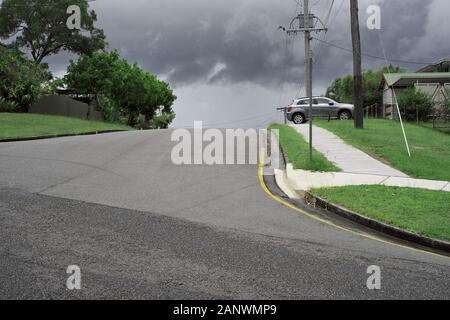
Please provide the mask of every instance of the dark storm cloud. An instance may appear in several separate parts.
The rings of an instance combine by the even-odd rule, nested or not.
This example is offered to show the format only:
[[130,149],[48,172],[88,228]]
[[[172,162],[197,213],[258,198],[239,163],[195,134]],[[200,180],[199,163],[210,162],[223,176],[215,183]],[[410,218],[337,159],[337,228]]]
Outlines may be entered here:
[[[174,107],[177,114],[174,126],[189,126],[196,120],[203,120],[207,123],[226,122],[233,123],[237,120],[274,112],[269,118],[246,122],[238,125],[262,125],[263,120],[270,122],[278,117],[273,106],[285,106],[295,97],[304,93],[304,52],[302,35],[292,40],[276,28],[281,25],[288,25],[296,11],[301,11],[295,0],[97,0],[90,5],[98,14],[98,26],[105,30],[111,49],[116,48],[129,62],[137,62],[145,69],[169,80],[178,97]],[[450,2],[446,0],[360,0],[360,17],[363,51],[382,58],[383,52],[380,42],[380,34],[389,60],[432,61],[450,54],[450,43],[448,39]],[[352,74],[352,55],[348,52],[315,42],[314,94],[323,94],[329,84],[337,77]],[[349,0],[335,0],[326,41],[351,49]],[[366,28],[367,6],[378,3],[382,10],[382,31],[371,31]],[[66,54],[47,59],[57,75],[63,74],[69,58]],[[325,19],[332,0],[313,0],[312,12]],[[363,67],[377,69],[386,65],[383,60],[363,57]],[[405,63],[400,65],[414,71],[421,65]]]
[[[196,0],[187,2],[183,1],[130,1],[125,4],[121,1],[109,1],[107,5],[101,1],[94,4],[102,25],[108,35],[111,47],[121,48],[126,59],[137,60],[143,67],[159,74],[167,74],[171,80],[179,84],[183,84],[206,79],[210,76],[211,81],[229,80],[234,81],[264,81],[269,74],[275,79],[279,78],[280,68],[284,63],[282,55],[283,34],[276,28],[288,19],[296,4],[290,1],[281,6],[272,1],[212,1]],[[213,75],[216,70],[221,70],[220,74]]]
[[[118,48],[128,60],[139,62],[145,69],[165,76],[176,85],[183,85],[198,81],[227,82],[249,81],[264,84],[296,81],[302,77],[303,69],[303,38],[290,39],[286,50],[286,36],[276,27],[288,24],[298,6],[294,0],[276,1],[263,0],[231,1],[193,0],[188,2],[181,0],[154,0],[150,1],[136,0],[98,0],[92,4],[99,17],[99,25],[105,29],[111,48]],[[406,60],[433,60],[448,53],[449,47],[436,48],[433,57],[421,55],[422,49],[416,46],[426,35],[429,9],[434,3],[430,1],[415,0],[403,1],[367,1],[361,1],[361,28],[364,51],[381,56],[382,52],[377,32],[368,30],[365,26],[367,16],[365,11],[368,5],[380,3],[382,10],[382,37],[388,57]],[[351,69],[351,54],[325,45],[318,45],[316,55],[316,82],[328,82],[335,76],[349,73]],[[326,40],[351,49],[351,41],[349,30],[349,12],[347,0],[336,0],[330,22],[330,29]],[[320,0],[312,9],[320,18],[326,16],[331,0]],[[365,67],[381,67],[385,62],[365,57]],[[450,7],[444,2],[435,0],[443,6]],[[411,69],[418,65],[404,65]]]
[[[428,15],[432,1],[413,0],[403,1],[382,0],[378,1],[365,0],[360,2],[360,26],[363,52],[369,55],[384,58],[383,45],[389,63],[413,70],[422,66],[417,64],[394,62],[390,60],[399,60],[415,62],[434,61],[443,56],[450,54],[450,45],[438,44],[428,43],[436,49],[432,56],[425,53],[425,47],[418,46],[419,40],[428,37],[427,23]],[[352,53],[333,47],[319,44],[316,51],[317,58],[315,71],[316,81],[323,86],[327,86],[334,77],[352,73]],[[348,1],[336,1],[336,8],[330,20],[330,30],[326,37],[326,41],[348,49],[352,48],[350,29],[350,17]],[[366,11],[368,6],[378,4],[381,8],[381,30],[368,30],[366,23],[369,16]],[[386,63],[384,59],[378,59],[363,55],[363,67],[377,69],[384,67]],[[447,3],[441,3],[445,6],[450,7]]]

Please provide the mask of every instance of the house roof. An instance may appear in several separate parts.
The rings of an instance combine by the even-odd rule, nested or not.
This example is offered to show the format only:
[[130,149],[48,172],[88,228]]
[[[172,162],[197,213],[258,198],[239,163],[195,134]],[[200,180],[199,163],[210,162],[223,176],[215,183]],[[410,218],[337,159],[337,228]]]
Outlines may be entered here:
[[431,64],[421,68],[415,72],[421,73],[426,72],[430,72],[439,71],[437,70],[439,67],[443,67],[447,66],[447,69],[450,65],[450,54],[449,56],[442,58],[436,61]]
[[405,86],[412,85],[418,82],[423,83],[435,83],[439,82],[450,83],[450,72],[434,72],[430,73],[384,73],[384,81],[390,86]]

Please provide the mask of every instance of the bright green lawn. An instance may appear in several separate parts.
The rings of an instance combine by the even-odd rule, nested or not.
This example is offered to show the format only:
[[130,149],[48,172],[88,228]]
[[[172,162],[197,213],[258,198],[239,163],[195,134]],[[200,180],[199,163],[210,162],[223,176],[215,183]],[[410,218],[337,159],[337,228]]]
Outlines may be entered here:
[[392,166],[413,177],[426,179],[450,181],[450,136],[435,130],[412,124],[405,124],[405,129],[410,145],[412,156],[410,159],[408,156],[400,124],[399,122],[387,120],[365,120],[365,130],[355,130],[352,121],[336,121],[316,120],[315,124],[328,130],[334,133],[348,143],[375,157],[383,159]]
[[309,148],[308,144],[300,134],[294,129],[286,125],[272,124],[269,129],[278,129],[280,136],[280,143],[289,160],[293,165],[295,169],[301,169],[311,171],[334,172],[340,171],[340,169],[335,166],[325,158],[322,154],[315,150],[313,154],[313,164],[309,160]]
[[113,130],[132,130],[132,128],[116,124],[88,121],[74,118],[55,116],[31,114],[24,114],[0,113],[0,139],[10,138],[31,137],[64,134],[76,134],[92,132],[97,132]]
[[313,190],[313,193],[334,203],[380,221],[411,231],[434,238],[450,241],[450,192],[431,191],[427,190],[378,186],[353,186],[351,187],[344,187]]

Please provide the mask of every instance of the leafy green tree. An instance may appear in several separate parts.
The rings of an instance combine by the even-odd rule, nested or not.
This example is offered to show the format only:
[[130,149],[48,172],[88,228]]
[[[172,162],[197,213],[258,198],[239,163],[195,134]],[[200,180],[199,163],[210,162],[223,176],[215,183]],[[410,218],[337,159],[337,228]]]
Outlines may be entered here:
[[[14,43],[17,47],[26,49],[37,63],[41,63],[46,56],[56,54],[62,50],[82,54],[89,54],[105,47],[105,36],[103,31],[94,27],[94,22],[98,19],[94,11],[89,11],[88,0],[3,0],[1,4],[0,13],[0,39],[14,39]],[[70,29],[67,25],[67,21],[70,16],[66,10],[73,5],[80,7],[81,19],[80,29]]]
[[159,80],[153,75],[143,70],[136,64],[130,64],[125,60],[121,59],[117,51],[108,52],[104,51],[100,51],[88,56],[82,55],[77,62],[72,61],[69,66],[65,81],[68,87],[80,94],[93,94],[97,96],[100,105],[107,118],[116,120],[121,117],[125,117],[128,125],[137,126],[140,114],[144,117],[144,122],[148,125],[159,109],[164,114],[172,114],[171,108],[176,98],[172,90],[168,84]]
[[353,79],[350,75],[345,77],[336,79],[326,91],[326,96],[330,98],[334,99],[342,103],[353,103]]
[[118,65],[120,61],[120,57],[117,51],[108,52],[104,51],[98,51],[89,56],[87,55],[81,55],[77,61],[71,61],[67,69],[67,73],[64,79],[65,83],[79,94],[106,94],[112,92],[116,83],[116,85],[121,81],[115,75],[118,71]]
[[418,90],[413,86],[404,90],[397,95],[397,101],[401,112],[404,119],[408,121],[425,121],[429,120],[428,117],[432,112],[434,105],[431,96],[422,91]]
[[152,129],[166,129],[169,127],[170,123],[172,123],[176,116],[175,113],[171,112],[169,113],[164,113],[160,115],[155,117],[151,120],[149,122],[149,128]]
[[38,65],[33,62],[22,55],[18,50],[0,47],[0,97],[7,101],[11,101],[20,106],[23,112],[27,112],[29,107],[43,94],[49,91],[48,86],[52,77],[51,73],[46,65]]
[[[384,73],[398,73],[405,72],[405,70],[399,67],[388,66],[376,72],[370,69],[363,71],[363,92],[364,106],[369,106],[377,103],[382,104],[382,93],[379,87]],[[353,103],[354,99],[353,86],[353,76],[344,76],[346,77],[335,79],[326,92],[326,96],[343,103]]]

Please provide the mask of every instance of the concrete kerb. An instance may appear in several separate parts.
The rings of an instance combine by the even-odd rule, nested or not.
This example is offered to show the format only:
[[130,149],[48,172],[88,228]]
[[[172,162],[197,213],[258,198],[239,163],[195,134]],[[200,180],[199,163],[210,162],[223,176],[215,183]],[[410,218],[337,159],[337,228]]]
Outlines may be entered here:
[[352,211],[329,202],[309,192],[305,192],[304,198],[306,203],[313,208],[318,208],[333,213],[370,228],[394,237],[438,250],[450,253],[450,243],[443,241],[434,239],[408,231],[389,225],[367,217]]
[[[281,146],[280,145],[280,150],[284,163],[284,170],[280,170],[284,175],[288,181],[285,185],[280,186],[275,176],[275,182],[280,190],[286,194],[286,197],[294,200],[302,198],[307,206],[327,212],[333,213],[364,226],[393,237],[440,251],[450,254],[450,243],[448,242],[431,238],[405,230],[389,225],[367,217],[360,214],[334,204],[314,195],[308,191],[302,191],[296,188],[295,184],[289,182],[290,179],[295,172],[292,165],[286,161],[286,157]],[[292,192],[296,196],[292,198],[288,196]]]

